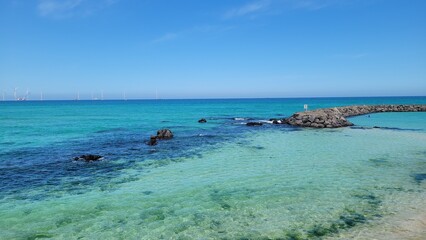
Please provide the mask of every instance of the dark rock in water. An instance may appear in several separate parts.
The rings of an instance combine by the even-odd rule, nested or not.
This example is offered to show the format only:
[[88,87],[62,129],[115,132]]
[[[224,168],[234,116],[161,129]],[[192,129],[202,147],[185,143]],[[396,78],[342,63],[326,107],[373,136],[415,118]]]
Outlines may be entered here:
[[284,123],[284,121],[280,119],[271,119],[268,121],[272,121],[272,124],[280,124]]
[[167,129],[162,129],[157,131],[157,135],[155,136],[151,136],[149,141],[145,143],[148,144],[146,145],[153,146],[155,145],[159,142],[156,140],[167,140],[173,138],[173,134],[171,130]]
[[416,174],[415,173],[414,178],[417,183],[420,183],[424,180],[426,180],[426,173],[421,173],[423,174]]
[[197,121],[200,123],[206,123],[207,121],[207,120],[203,118]]
[[164,139],[165,140],[173,138],[173,134],[171,130],[167,129],[162,129],[157,131],[157,139],[162,139],[162,140]]
[[101,159],[103,157],[99,155],[95,155],[89,154],[87,155],[82,155],[79,157],[75,157],[74,160],[79,161],[96,161]]
[[149,142],[148,140],[147,145],[153,146],[157,144],[157,137],[155,136],[151,136]]
[[248,126],[261,126],[264,124],[260,122],[249,122],[245,124]]
[[377,126],[373,126],[373,128],[382,128],[378,126]]

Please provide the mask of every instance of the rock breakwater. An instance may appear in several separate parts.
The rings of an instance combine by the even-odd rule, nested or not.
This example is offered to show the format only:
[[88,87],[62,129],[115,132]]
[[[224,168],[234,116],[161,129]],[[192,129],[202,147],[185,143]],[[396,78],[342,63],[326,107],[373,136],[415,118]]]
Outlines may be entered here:
[[349,117],[374,113],[387,112],[426,112],[426,105],[363,105],[361,106],[354,106],[340,107],[312,110],[314,111],[299,112],[292,115],[291,117],[284,119],[285,123],[295,126],[305,127],[320,128],[335,128],[351,126],[354,124],[350,122],[345,118]]

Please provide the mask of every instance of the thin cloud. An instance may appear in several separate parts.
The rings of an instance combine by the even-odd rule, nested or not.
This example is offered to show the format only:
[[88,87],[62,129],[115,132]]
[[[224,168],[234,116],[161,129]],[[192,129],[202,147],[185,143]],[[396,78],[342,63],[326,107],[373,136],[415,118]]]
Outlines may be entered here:
[[355,54],[338,54],[332,55],[333,58],[344,59],[359,59],[367,57],[370,54],[364,53],[357,53]]
[[328,7],[336,5],[343,5],[352,2],[356,1],[354,0],[286,0],[285,3],[286,3],[291,7],[294,9],[316,10],[319,10]]
[[178,33],[167,33],[162,36],[158,38],[153,40],[152,43],[159,43],[172,40],[176,39],[179,36]]
[[252,2],[248,2],[244,5],[231,9],[227,11],[223,14],[223,18],[227,19],[246,16],[261,15],[274,13],[275,14],[279,13],[284,10],[306,10],[313,11],[318,10],[329,7],[339,5],[343,5],[353,3],[361,0],[259,0]]
[[40,0],[38,6],[38,10],[41,16],[46,16],[59,14],[63,14],[67,12],[71,11],[77,7],[81,4],[83,0],[68,0],[64,1],[48,0]]
[[214,34],[229,31],[236,28],[235,26],[221,25],[201,25],[199,26],[195,26],[191,28],[177,32],[170,32],[163,35],[151,41],[151,43],[160,43],[174,40],[180,38],[184,38],[184,37],[202,34]]
[[269,7],[270,3],[270,1],[263,0],[263,1],[252,2],[236,8],[232,9],[228,11],[224,14],[224,18],[230,18],[239,17],[247,15],[251,15],[260,12],[264,11]]
[[65,18],[77,16],[86,16],[111,5],[117,2],[119,0],[38,0],[37,10],[40,16],[46,17],[57,18]]
[[[379,0],[367,0],[369,1],[363,0],[273,0],[277,5],[281,5],[281,8],[283,8],[297,10],[297,9],[304,10],[309,10],[313,11],[331,7],[340,6],[340,7],[345,6],[347,7],[357,5],[373,4]],[[279,8],[280,8],[279,6],[275,6]]]
[[236,26],[232,25],[199,25],[201,26],[196,26],[194,27],[190,30],[187,32],[196,32],[208,34],[213,33],[219,33],[229,31],[236,28]]
[[325,0],[291,0],[293,1],[288,1],[290,6],[294,9],[301,9],[314,10],[318,10],[326,7],[332,4],[334,4],[332,0],[331,1]]

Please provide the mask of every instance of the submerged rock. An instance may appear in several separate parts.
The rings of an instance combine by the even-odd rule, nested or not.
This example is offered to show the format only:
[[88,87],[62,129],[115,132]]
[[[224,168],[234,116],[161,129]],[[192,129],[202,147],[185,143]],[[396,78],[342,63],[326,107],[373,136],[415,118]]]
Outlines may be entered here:
[[147,145],[153,146],[157,144],[157,136],[151,136],[149,142],[148,140]]
[[156,138],[159,139],[165,140],[173,138],[173,134],[171,130],[167,129],[162,129],[157,131],[157,135]]
[[97,155],[87,154],[89,155],[82,155],[78,157],[75,157],[74,160],[79,161],[95,161],[99,160],[104,157]]
[[261,126],[264,124],[260,122],[249,122],[245,124],[248,126]]
[[197,121],[200,123],[206,123],[207,121],[207,120],[203,118]]
[[426,180],[426,173],[421,173],[420,174],[416,174],[415,173],[414,178],[417,183],[420,183],[424,180]]
[[350,227],[354,227],[357,224],[361,223],[365,223],[367,221],[366,217],[362,214],[354,212],[352,212],[348,214],[344,214],[340,216],[341,224],[341,228],[346,227],[346,228]]

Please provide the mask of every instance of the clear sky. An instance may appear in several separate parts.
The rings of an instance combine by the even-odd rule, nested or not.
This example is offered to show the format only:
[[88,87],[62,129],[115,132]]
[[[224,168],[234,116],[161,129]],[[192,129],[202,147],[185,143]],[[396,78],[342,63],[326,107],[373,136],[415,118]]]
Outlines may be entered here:
[[0,94],[4,92],[7,99],[12,99],[15,86],[20,97],[29,89],[31,99],[38,99],[42,91],[45,99],[73,99],[79,91],[81,99],[100,96],[102,90],[105,98],[121,98],[125,91],[128,98],[155,98],[157,89],[159,98],[283,97],[366,96],[389,96],[426,95],[426,1],[420,0],[188,0],[0,0]]

